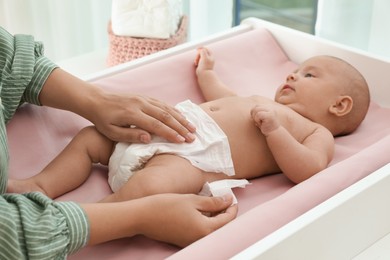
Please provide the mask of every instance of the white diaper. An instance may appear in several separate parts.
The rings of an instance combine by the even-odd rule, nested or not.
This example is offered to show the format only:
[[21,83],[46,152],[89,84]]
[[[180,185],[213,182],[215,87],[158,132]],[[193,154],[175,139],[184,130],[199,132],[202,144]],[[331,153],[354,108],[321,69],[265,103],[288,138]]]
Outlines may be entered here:
[[176,154],[190,161],[193,166],[208,172],[222,172],[229,176],[235,175],[235,173],[228,140],[226,135],[209,115],[203,111],[200,107],[188,100],[175,105],[180,110],[186,118],[196,126],[196,139],[191,143],[176,144],[169,142],[162,138],[154,135],[150,144],[139,144],[119,143],[117,144],[109,162],[109,174],[108,181],[111,188],[114,192],[121,188],[128,180],[132,176],[133,172],[143,168],[145,164],[153,155],[165,153]]

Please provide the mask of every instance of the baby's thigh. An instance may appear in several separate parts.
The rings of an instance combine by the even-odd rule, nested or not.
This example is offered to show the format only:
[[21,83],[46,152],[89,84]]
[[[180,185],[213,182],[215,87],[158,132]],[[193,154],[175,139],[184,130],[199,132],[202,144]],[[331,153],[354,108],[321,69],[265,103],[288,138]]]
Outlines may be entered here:
[[203,185],[204,181],[203,171],[193,166],[188,160],[178,156],[174,155],[166,154],[157,155],[150,159],[143,170],[138,172],[134,174],[133,178],[138,176],[143,175],[145,179],[151,178],[156,182],[165,185],[166,188],[171,190],[168,192],[191,193],[197,192],[199,186]]
[[166,154],[161,155],[156,155],[148,161],[144,168],[134,173],[126,183],[116,192],[107,197],[104,201],[106,202],[113,201],[121,201],[139,198],[151,195],[165,193],[181,193],[185,194],[190,193],[199,193],[206,181],[210,182],[216,180],[223,179],[227,177],[225,174],[219,173],[211,173],[205,172],[195,167],[187,160],[178,156]]
[[141,178],[145,181],[153,182],[154,183],[164,185],[164,187],[160,187],[158,188],[167,192],[184,193],[199,193],[205,182],[228,177],[225,174],[213,173],[204,172],[204,171],[192,165],[191,162],[186,159],[179,156],[167,154],[163,154],[161,155],[157,155],[150,159],[143,169],[135,174],[129,181],[136,180],[137,178]]

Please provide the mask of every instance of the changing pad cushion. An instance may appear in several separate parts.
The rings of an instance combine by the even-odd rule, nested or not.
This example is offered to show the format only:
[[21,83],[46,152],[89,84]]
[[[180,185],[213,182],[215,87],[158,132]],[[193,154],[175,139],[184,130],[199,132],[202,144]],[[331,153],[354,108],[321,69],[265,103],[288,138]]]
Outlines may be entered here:
[[[373,103],[365,120],[356,132],[348,136],[337,138],[335,158],[327,169],[299,185],[293,185],[282,173],[251,180],[252,184],[244,189],[236,189],[235,193],[239,202],[239,213],[237,219],[206,237],[183,249],[139,236],[110,242],[96,246],[88,247],[69,257],[69,259],[160,259],[170,257],[174,259],[208,258],[225,259],[232,256],[321,202],[385,164],[386,159],[382,154],[389,154],[389,141],[390,122],[381,119],[390,116],[390,111]],[[296,68],[296,64],[290,61],[269,32],[264,29],[256,29],[207,45],[214,55],[216,60],[215,70],[224,82],[241,95],[260,94],[272,98],[278,85],[285,80],[286,75]],[[25,178],[38,172],[63,149],[80,128],[91,123],[71,113],[47,108],[25,105],[19,111],[7,127],[11,152],[10,175],[14,178]],[[142,94],[157,98],[173,105],[186,99],[190,99],[196,103],[202,102],[203,98],[196,84],[195,71],[193,63],[196,53],[195,48],[158,61],[96,80],[93,83],[103,88],[120,93],[133,93]],[[79,202],[88,202],[97,201],[111,192],[107,183],[107,168],[102,166],[94,166],[92,176],[79,188],[57,199],[60,200],[71,200]]]

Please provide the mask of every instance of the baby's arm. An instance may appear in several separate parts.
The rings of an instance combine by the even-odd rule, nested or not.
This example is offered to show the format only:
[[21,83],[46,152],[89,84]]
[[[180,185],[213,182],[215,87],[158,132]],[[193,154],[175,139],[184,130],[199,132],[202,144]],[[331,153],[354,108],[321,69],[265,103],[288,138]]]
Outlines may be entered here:
[[213,69],[214,67],[214,59],[212,55],[208,49],[204,48],[199,48],[195,61],[197,80],[198,80],[198,84],[201,90],[206,101],[209,101],[224,97],[233,96],[237,95],[225,85],[218,77]]
[[272,153],[280,169],[289,179],[295,183],[299,183],[307,179],[322,170],[326,168],[333,156],[334,148],[334,139],[331,133],[325,128],[319,126],[308,136],[304,139],[302,143],[298,142],[279,122],[275,111],[265,106],[258,106],[251,110],[252,117],[266,139],[268,146]]

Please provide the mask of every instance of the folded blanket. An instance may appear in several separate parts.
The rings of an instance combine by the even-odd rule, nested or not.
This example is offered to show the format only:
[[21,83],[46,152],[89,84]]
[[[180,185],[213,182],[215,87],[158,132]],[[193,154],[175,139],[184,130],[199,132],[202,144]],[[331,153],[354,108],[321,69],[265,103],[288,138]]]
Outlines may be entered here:
[[132,0],[112,0],[112,29],[115,35],[124,36],[151,38],[167,39],[176,33],[179,25],[182,14],[182,4],[181,0],[140,0],[136,1]]

